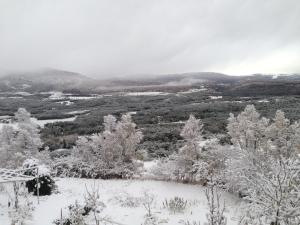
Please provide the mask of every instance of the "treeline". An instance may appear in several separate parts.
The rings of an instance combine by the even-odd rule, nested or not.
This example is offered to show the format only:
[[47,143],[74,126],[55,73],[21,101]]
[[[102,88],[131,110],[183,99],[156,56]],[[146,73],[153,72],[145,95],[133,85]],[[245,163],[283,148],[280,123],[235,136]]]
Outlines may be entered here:
[[[229,143],[229,139],[226,131],[227,119],[230,112],[240,113],[247,104],[253,104],[264,117],[271,117],[275,113],[277,109],[284,108],[287,116],[293,121],[300,119],[300,99],[296,97],[272,98],[268,98],[266,103],[257,102],[263,98],[255,98],[245,99],[224,97],[219,100],[205,100],[196,93],[193,97],[174,97],[159,96],[126,98],[126,102],[122,102],[122,98],[112,100],[109,106],[105,103],[99,108],[93,109],[89,114],[80,116],[73,122],[69,122],[50,124],[46,125],[42,132],[42,139],[52,151],[58,148],[70,148],[75,145],[75,140],[78,135],[87,135],[103,131],[103,117],[108,114],[113,114],[116,118],[120,118],[122,114],[129,112],[137,112],[131,116],[139,128],[143,130],[144,136],[142,143],[146,149],[148,149],[152,157],[164,156],[171,155],[179,141],[182,140],[179,134],[183,124],[178,122],[187,120],[191,113],[202,120],[204,125],[204,135],[208,136],[212,134],[223,134],[223,143]],[[125,108],[116,109],[118,104]],[[87,109],[89,109],[87,101],[86,104]],[[165,102],[166,98],[170,100]]]

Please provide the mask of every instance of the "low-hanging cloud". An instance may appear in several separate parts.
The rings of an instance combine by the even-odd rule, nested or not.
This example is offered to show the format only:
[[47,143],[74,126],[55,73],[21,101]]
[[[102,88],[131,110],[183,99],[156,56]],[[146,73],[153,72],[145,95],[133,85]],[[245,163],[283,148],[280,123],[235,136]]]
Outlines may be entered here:
[[0,0],[0,70],[4,71],[25,70],[32,70],[48,67],[79,72],[98,77],[104,77],[114,75],[139,74],[176,73],[194,71],[213,71],[234,74],[248,74],[257,72],[270,73],[289,73],[300,72],[300,1],[296,0],[225,0],[158,0],[150,1],[128,0],[28,0],[24,1],[12,0]]

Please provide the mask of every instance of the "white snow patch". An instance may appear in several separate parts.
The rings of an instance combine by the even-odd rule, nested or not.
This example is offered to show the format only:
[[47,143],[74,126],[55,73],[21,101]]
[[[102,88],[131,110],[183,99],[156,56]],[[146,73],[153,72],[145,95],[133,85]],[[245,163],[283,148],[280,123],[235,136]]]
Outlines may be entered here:
[[20,96],[11,96],[5,97],[1,96],[0,99],[21,99],[24,97]]
[[236,100],[234,101],[222,101],[222,103],[243,103],[243,101]]
[[24,96],[29,96],[34,95],[28,92],[23,92],[19,91],[21,92],[16,92],[13,94]]
[[144,169],[147,170],[151,169],[157,165],[158,161],[159,160],[154,160],[152,161],[145,161],[144,164]]
[[256,102],[261,103],[269,103],[269,100],[265,99],[261,99],[263,100],[259,100]]
[[68,96],[68,99],[73,100],[86,100],[98,98],[102,98],[102,96],[98,95],[96,96]]
[[222,99],[224,97],[222,96],[209,96],[211,100],[212,99],[213,100],[218,99]]
[[96,95],[84,96],[74,95],[70,93],[65,93],[54,91],[52,92],[43,92],[41,93],[48,94],[52,94],[49,97],[50,100],[86,100],[98,98],[102,98],[104,96],[100,95]]
[[88,112],[90,112],[90,110],[75,110],[77,111],[73,111],[65,113],[65,114],[69,115],[73,115],[84,114]]
[[138,113],[135,111],[130,111],[132,112],[128,112],[127,114],[132,115],[136,115]]
[[200,92],[205,91],[207,91],[207,89],[203,87],[199,88],[201,89],[190,89],[186,91],[178,92],[178,94],[187,94]]
[[158,124],[164,125],[173,124],[183,124],[186,122],[184,121],[177,121],[173,122],[159,122]]
[[68,106],[71,105],[75,104],[74,103],[74,102],[68,100],[66,101],[61,101],[57,102],[57,103]]
[[[94,185],[99,186],[100,195],[101,199],[107,206],[101,214],[108,217],[112,220],[124,225],[139,225],[143,223],[146,211],[140,203],[137,207],[124,207],[116,200],[121,196],[125,195],[137,199],[142,199],[145,191],[155,196],[155,200],[152,211],[160,220],[165,220],[164,224],[175,225],[180,225],[179,220],[200,221],[202,225],[206,220],[206,214],[208,211],[207,204],[204,192],[205,188],[197,185],[180,184],[171,182],[153,181],[127,180],[94,180],[65,178],[55,181],[58,186],[59,193],[40,197],[40,204],[37,206],[37,198],[33,196],[30,197],[36,207],[30,225],[53,225],[52,221],[60,217],[61,208],[63,215],[67,215],[67,207],[76,201],[83,203],[86,186],[89,188]],[[222,196],[221,201],[225,200],[227,209],[225,215],[227,216],[229,225],[238,225],[239,208],[240,200],[230,194],[221,191]],[[165,199],[169,199],[176,196],[181,197],[188,201],[188,207],[184,213],[174,214],[165,209],[162,204]],[[0,219],[1,225],[9,225],[10,223],[7,213],[7,203],[8,197],[4,193],[0,193]]]
[[76,116],[73,117],[60,119],[51,119],[43,120],[39,120],[35,118],[31,118],[31,120],[37,124],[42,128],[47,124],[51,123],[62,122],[71,122],[73,121],[78,117]]
[[0,116],[0,120],[5,119],[10,119],[12,117],[8,115],[3,115],[5,116]]
[[163,92],[128,92],[123,94],[125,95],[123,96],[152,96],[167,95],[171,93]]
[[[60,119],[55,119],[39,120],[37,119],[32,117],[31,120],[33,122],[40,126],[42,128],[47,124],[51,123],[62,122],[71,122],[73,121],[78,117],[76,116],[73,117]],[[14,128],[18,128],[18,124],[16,123],[5,123],[0,121],[0,129],[2,129],[2,127],[6,125],[9,126],[13,126]]]
[[52,95],[48,97],[50,98],[48,99],[54,100],[58,100],[66,98],[65,97],[65,95],[61,92],[48,92]]

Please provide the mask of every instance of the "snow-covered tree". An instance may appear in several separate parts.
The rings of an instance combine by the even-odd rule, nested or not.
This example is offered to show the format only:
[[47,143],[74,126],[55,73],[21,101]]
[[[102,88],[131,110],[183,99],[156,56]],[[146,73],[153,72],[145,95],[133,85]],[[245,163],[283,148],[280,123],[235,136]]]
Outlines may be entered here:
[[14,162],[16,159],[14,155],[15,151],[14,146],[16,135],[16,131],[13,127],[8,125],[4,125],[0,131],[0,167],[9,168],[14,167]]
[[101,139],[100,143],[101,149],[101,157],[103,161],[104,162],[105,162],[108,167],[112,166],[115,162],[119,161],[120,157],[120,153],[121,151],[116,141],[116,134],[106,130],[100,135]]
[[19,123],[30,123],[31,121],[31,114],[24,108],[19,108],[17,112],[15,114],[15,120]]
[[[118,148],[118,144],[116,140],[116,132],[117,120],[114,116],[110,115],[106,115],[108,116],[104,116],[104,130],[99,136],[98,142],[101,149],[101,152],[100,152],[102,160],[108,167],[111,167],[115,162],[119,160],[120,156],[120,151],[122,151]],[[96,142],[98,141],[94,139],[92,139]]]
[[250,224],[263,224],[270,225],[268,224],[281,225],[294,225],[299,224],[300,220],[300,166],[299,159],[291,158],[293,159],[288,159],[269,161],[268,169],[264,169],[256,170],[256,174],[247,175],[246,179],[248,180],[248,196],[246,197],[250,202],[246,209],[247,214],[244,220]]
[[93,138],[93,139],[90,137],[81,136],[80,138],[79,136],[76,142],[76,146],[73,151],[72,154],[74,156],[75,160],[76,158],[81,160],[84,162],[88,162],[91,164],[95,163],[95,162],[97,159],[98,152],[94,142],[93,141],[97,138]]
[[267,129],[266,131],[266,135],[268,139],[268,148],[271,154],[275,157],[289,157],[299,150],[300,142],[299,138],[300,128],[298,123],[291,124],[289,119],[286,118],[284,112],[280,110],[278,110],[275,115],[273,122]]
[[31,119],[30,113],[23,108],[21,108],[16,112],[15,117],[16,123],[7,125],[2,127],[0,131],[0,157],[1,155],[0,165],[1,167],[10,168],[16,168],[20,167],[25,159],[37,156],[39,149],[42,144],[39,133],[38,127]]
[[176,161],[176,168],[174,172],[177,179],[181,180],[190,181],[194,180],[196,172],[194,164],[198,165],[203,162],[198,162],[200,155],[201,150],[199,142],[202,140],[202,131],[203,125],[201,120],[196,118],[191,114],[189,118],[186,122],[180,134],[183,138],[185,142],[184,147],[180,148],[178,154],[174,156]]
[[180,155],[185,158],[190,160],[194,160],[197,159],[200,153],[200,148],[199,143],[202,139],[202,131],[203,125],[201,120],[196,118],[192,115],[191,114],[189,118],[186,122],[180,134],[184,139],[186,143],[185,144],[180,150]]
[[235,146],[248,151],[255,151],[260,149],[265,143],[265,137],[264,133],[269,123],[269,120],[263,117],[261,118],[260,114],[255,109],[254,105],[247,105],[244,111],[242,112],[236,117],[231,113],[229,118],[227,127],[228,133],[231,137],[231,141]]
[[[92,171],[93,175],[97,175],[98,172],[104,176],[105,173],[113,173],[114,176],[126,173],[134,168],[133,163],[138,144],[139,144],[143,136],[141,131],[136,128],[136,124],[132,120],[131,115],[123,115],[120,121],[117,121],[115,117],[110,115],[104,117],[104,126],[105,130],[99,134],[94,134],[88,137],[81,137],[78,139],[72,155],[73,166],[77,167],[77,170],[82,168],[84,173],[88,171]],[[84,176],[90,176],[90,174]]]
[[282,111],[278,110],[272,123],[268,124],[264,118],[261,119],[255,109],[248,105],[245,110],[236,118],[231,115],[229,122],[228,129],[235,147],[231,151],[231,156],[227,161],[227,169],[229,182],[237,190],[243,192],[251,202],[247,210],[247,214],[244,220],[247,224],[279,225],[293,225],[299,223],[300,215],[299,211],[300,207],[300,171],[298,151],[299,146],[298,141],[300,129],[298,123],[292,124],[285,117]]
[[28,156],[36,155],[38,151],[42,144],[40,137],[38,126],[38,125],[31,120],[31,115],[27,110],[23,108],[19,108],[17,112],[15,114],[15,118],[17,122],[19,128],[16,141],[18,142],[18,148],[23,149],[23,150],[26,154]]
[[104,125],[105,131],[113,132],[116,128],[117,123],[117,119],[112,115],[108,114],[110,115],[104,116]]
[[116,141],[117,145],[115,150],[120,151],[121,161],[126,162],[131,161],[135,154],[137,147],[141,140],[142,140],[143,136],[142,132],[140,130],[136,129],[136,125],[132,120],[132,118],[130,114],[126,114],[122,115],[121,120],[117,123],[115,133],[115,137],[114,141]]

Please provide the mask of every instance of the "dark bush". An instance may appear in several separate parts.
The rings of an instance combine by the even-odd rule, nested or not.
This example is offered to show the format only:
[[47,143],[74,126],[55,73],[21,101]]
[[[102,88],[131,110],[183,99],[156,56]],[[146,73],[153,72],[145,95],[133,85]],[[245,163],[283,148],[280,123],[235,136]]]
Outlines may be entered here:
[[37,195],[37,181],[39,182],[40,186],[39,191],[39,195],[42,196],[47,195],[51,195],[55,187],[55,183],[53,179],[49,176],[47,175],[43,175],[45,176],[40,176],[37,180],[36,178],[28,181],[26,182],[26,186],[29,192],[33,192],[34,195]]

